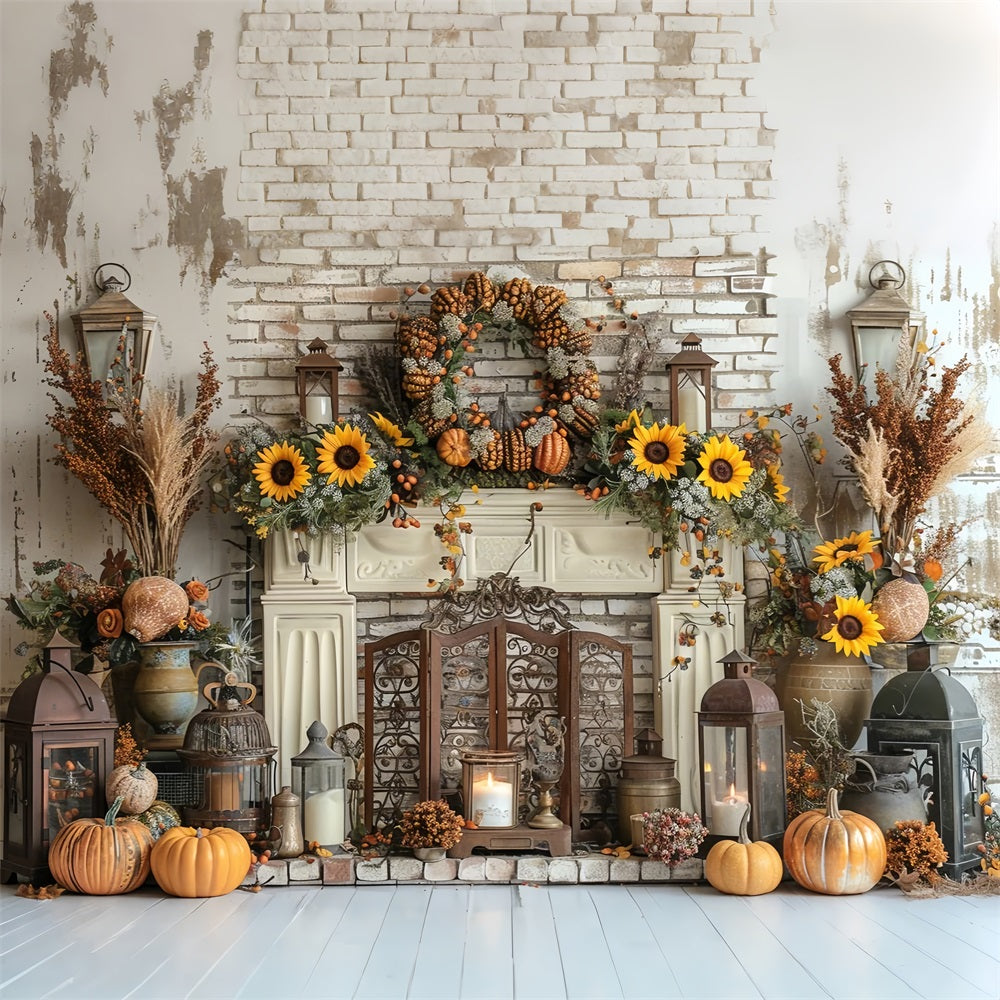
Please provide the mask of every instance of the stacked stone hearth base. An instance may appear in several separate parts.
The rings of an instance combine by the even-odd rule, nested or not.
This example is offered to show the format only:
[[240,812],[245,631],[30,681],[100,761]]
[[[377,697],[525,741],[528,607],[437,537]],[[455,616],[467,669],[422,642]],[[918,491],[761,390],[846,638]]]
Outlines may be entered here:
[[256,880],[262,887],[415,884],[563,884],[692,883],[703,879],[703,860],[691,859],[672,869],[662,862],[636,857],[624,859],[589,853],[570,857],[488,855],[423,863],[414,858],[401,856],[363,860],[350,855],[341,855],[326,859],[302,858],[270,861],[244,882],[244,886],[252,886]]

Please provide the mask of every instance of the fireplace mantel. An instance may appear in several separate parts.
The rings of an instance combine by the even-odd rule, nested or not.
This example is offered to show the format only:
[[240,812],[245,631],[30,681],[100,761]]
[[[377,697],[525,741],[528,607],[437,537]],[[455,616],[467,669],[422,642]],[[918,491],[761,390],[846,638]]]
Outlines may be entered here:
[[[515,489],[468,493],[462,498],[473,533],[462,536],[466,555],[460,573],[468,588],[493,574],[510,572],[525,586],[544,586],[560,594],[650,594],[654,641],[654,679],[668,675],[679,629],[690,622],[705,627],[705,641],[688,648],[692,664],[663,681],[657,701],[657,725],[666,742],[664,752],[678,759],[678,775],[688,773],[695,731],[694,715],[704,689],[723,675],[716,659],[743,644],[742,594],[726,602],[732,624],[718,628],[707,621],[720,602],[717,580],[704,579],[699,594],[692,594],[690,571],[682,565],[682,552],[674,551],[655,561],[647,554],[656,537],[640,524],[617,512],[606,518],[592,503],[566,487],[537,492]],[[357,672],[357,595],[431,595],[430,581],[441,580],[443,548],[432,528],[439,512],[429,505],[417,512],[420,528],[397,529],[386,523],[364,527],[339,550],[330,537],[277,533],[267,540],[265,560],[264,625],[264,713],[279,754],[280,783],[290,782],[289,759],[305,745],[305,729],[318,718],[331,730],[359,719]],[[726,579],[741,580],[741,564],[729,558]],[[682,779],[682,802],[692,808],[690,793]]]

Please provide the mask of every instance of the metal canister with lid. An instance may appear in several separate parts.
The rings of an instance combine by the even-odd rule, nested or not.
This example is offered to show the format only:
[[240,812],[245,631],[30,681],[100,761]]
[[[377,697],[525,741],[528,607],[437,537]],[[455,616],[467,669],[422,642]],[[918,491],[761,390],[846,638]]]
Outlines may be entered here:
[[679,781],[675,776],[676,761],[661,755],[663,740],[653,729],[642,729],[635,737],[635,755],[624,758],[618,788],[619,839],[623,844],[636,843],[641,845],[642,835],[641,823],[634,833],[632,817],[650,811],[680,806],[681,794]]

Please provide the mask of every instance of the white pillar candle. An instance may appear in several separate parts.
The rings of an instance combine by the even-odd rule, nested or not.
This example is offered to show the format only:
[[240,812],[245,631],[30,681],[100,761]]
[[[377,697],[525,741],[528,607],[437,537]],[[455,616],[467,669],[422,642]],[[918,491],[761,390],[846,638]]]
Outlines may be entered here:
[[512,783],[501,778],[494,778],[492,772],[488,772],[485,778],[473,782],[471,809],[472,819],[479,827],[509,827],[514,825],[514,793]]
[[747,799],[741,795],[731,794],[720,800],[714,800],[712,806],[712,815],[710,829],[711,833],[718,836],[734,837],[738,836],[741,822],[747,807]]
[[709,429],[705,426],[705,400],[698,386],[687,378],[678,387],[678,414],[673,416],[675,425],[685,424],[687,432],[696,432],[703,433]]
[[316,841],[321,845],[334,845],[343,842],[345,835],[345,793],[343,788],[335,788],[313,794],[306,799],[304,806],[304,839],[308,842]]
[[307,395],[305,399],[305,417],[308,422],[314,425],[332,423],[332,400],[328,394],[315,393],[317,394]]

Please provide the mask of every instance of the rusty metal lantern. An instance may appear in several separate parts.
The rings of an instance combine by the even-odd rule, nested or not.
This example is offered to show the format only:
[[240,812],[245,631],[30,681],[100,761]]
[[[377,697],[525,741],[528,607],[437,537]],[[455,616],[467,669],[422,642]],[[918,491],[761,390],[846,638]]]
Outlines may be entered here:
[[685,425],[688,432],[706,433],[712,426],[712,370],[718,362],[701,349],[701,339],[691,332],[682,339],[679,350],[666,364],[669,383],[669,395],[670,419],[673,425]]
[[[124,293],[131,286],[131,276],[123,266],[115,263],[106,263],[99,266],[94,275],[95,286],[103,293],[96,301],[72,316],[79,351],[83,353],[92,378],[105,383],[112,373],[115,358],[119,356],[119,346],[123,347],[130,368],[137,378],[135,388],[137,392],[141,392],[157,317],[143,309],[127,298]],[[123,273],[124,279],[111,274],[102,277],[102,269],[117,268]]]
[[852,331],[852,341],[857,377],[860,382],[870,368],[868,382],[872,381],[876,367],[892,373],[895,369],[897,356],[901,342],[911,345],[915,343],[924,319],[923,315],[912,310],[899,290],[906,282],[906,272],[896,261],[882,260],[871,266],[868,280],[874,291],[864,302],[847,312]]
[[460,756],[462,765],[464,817],[480,828],[511,829],[519,825],[520,776],[522,754],[515,751],[494,751],[478,749],[464,751]]
[[621,774],[617,789],[619,829],[618,833],[621,843],[642,846],[642,837],[641,813],[666,808],[679,808],[681,804],[680,782],[675,776],[676,760],[661,756],[663,740],[654,729],[642,729],[635,737],[635,754],[623,758]]
[[308,353],[300,357],[295,366],[300,418],[312,426],[334,423],[339,418],[339,376],[344,366],[326,351],[326,342],[317,337],[308,344]]
[[701,781],[701,816],[710,833],[707,843],[738,835],[741,820],[748,804],[751,808],[749,829],[752,841],[765,840],[776,846],[782,840],[786,820],[784,715],[771,688],[751,676],[754,659],[734,650],[722,658],[725,676],[705,691],[698,714],[698,734]]
[[4,722],[4,790],[3,853],[0,875],[5,883],[21,875],[32,881],[47,877],[48,848],[60,829],[74,819],[101,817],[105,812],[105,782],[114,764],[114,746],[117,723],[98,684],[71,668],[72,645],[57,632],[43,652],[43,669],[22,681],[12,694]]
[[239,681],[235,674],[227,673],[223,680],[207,683],[202,692],[210,704],[189,722],[183,746],[178,753],[190,775],[195,802],[183,807],[182,816],[187,825],[207,828],[226,826],[244,834],[265,835],[270,826],[269,810],[272,797],[274,760],[278,748],[273,745],[264,717],[248,705],[256,696],[256,685]]

